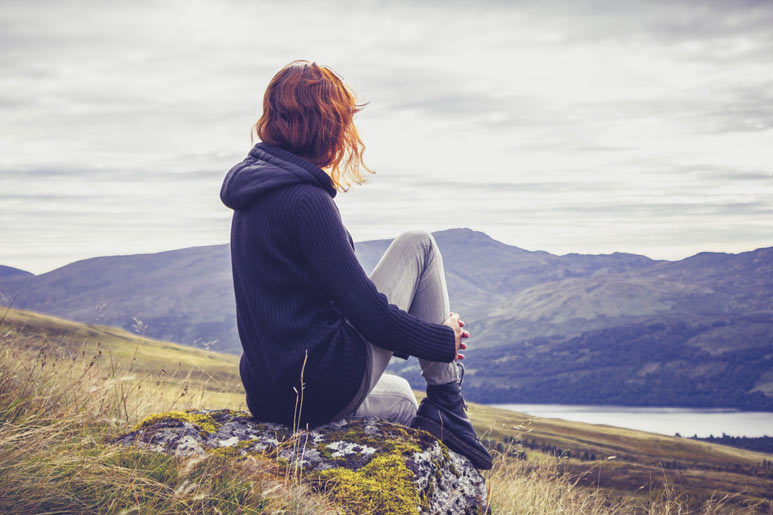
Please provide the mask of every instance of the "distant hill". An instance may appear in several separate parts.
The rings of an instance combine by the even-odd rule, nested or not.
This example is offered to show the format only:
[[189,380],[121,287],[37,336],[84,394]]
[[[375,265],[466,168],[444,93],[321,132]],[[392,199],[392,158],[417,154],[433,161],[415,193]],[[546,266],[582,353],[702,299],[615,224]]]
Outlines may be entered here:
[[[636,406],[729,407],[750,410],[773,410],[773,311],[751,314],[695,319],[688,323],[676,318],[665,318],[657,322],[593,330],[571,337],[541,337],[493,348],[470,349],[466,352],[465,395],[470,401],[514,403],[608,404]],[[414,359],[407,361],[392,361],[391,372],[405,376],[417,389],[424,384]]]
[[[541,251],[530,251],[496,241],[484,233],[467,229],[452,229],[434,233],[444,258],[452,309],[462,313],[473,336],[468,354],[470,367],[515,355],[518,365],[510,364],[480,384],[473,373],[467,380],[480,401],[512,401],[540,396],[566,400],[569,392],[584,402],[652,403],[673,406],[676,402],[667,386],[676,386],[679,366],[661,363],[660,372],[639,373],[652,359],[646,352],[634,353],[628,343],[642,349],[660,349],[666,341],[674,360],[701,372],[690,372],[718,382],[718,390],[736,393],[722,399],[737,406],[753,405],[765,409],[773,391],[766,378],[773,379],[769,355],[773,355],[773,247],[737,254],[703,253],[678,261],[653,260],[644,256],[620,253],[600,255],[565,254],[560,256]],[[45,274],[0,276],[0,293],[16,298],[14,306],[81,321],[141,329],[134,319],[142,321],[148,336],[196,346],[215,342],[212,349],[239,354],[228,245],[219,245],[140,255],[103,257],[79,261]],[[391,240],[358,242],[355,249],[365,270],[372,270]],[[617,397],[592,391],[591,382],[602,361],[619,372],[621,380],[615,383],[608,372],[604,376]],[[417,368],[415,361],[397,362],[392,366],[410,378]],[[718,397],[696,395],[690,405],[716,405]],[[542,376],[529,379],[518,375],[520,370],[530,373],[540,369]],[[592,353],[594,358],[576,364],[578,353]],[[529,346],[542,349],[540,353],[525,352]],[[723,374],[713,374],[717,367],[725,367]],[[670,329],[655,331],[658,323]],[[716,360],[728,362],[710,367]]]
[[33,274],[24,270],[2,265],[0,265],[0,278],[6,278],[14,276],[14,277],[23,276],[32,276]]
[[189,345],[196,345],[219,340],[214,347],[221,351],[237,353],[240,349],[236,327],[229,249],[227,245],[219,245],[184,249],[153,254],[101,257],[78,261],[39,276],[0,278],[0,290],[8,298],[16,297],[14,307],[31,310],[82,322],[104,324],[131,330],[137,326],[135,318],[147,327],[146,336]]

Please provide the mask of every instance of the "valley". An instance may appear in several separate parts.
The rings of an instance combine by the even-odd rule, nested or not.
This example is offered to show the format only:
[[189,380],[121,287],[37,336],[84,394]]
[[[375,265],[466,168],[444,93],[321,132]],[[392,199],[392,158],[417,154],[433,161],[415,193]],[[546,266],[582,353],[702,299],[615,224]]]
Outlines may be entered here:
[[[469,398],[482,402],[550,402],[660,406],[718,407],[772,410],[773,402],[773,247],[737,254],[703,253],[678,261],[661,261],[630,254],[587,255],[569,254],[559,256],[541,251],[529,251],[496,241],[485,234],[468,229],[451,229],[433,234],[443,254],[452,309],[462,314],[472,335],[467,353]],[[80,261],[37,276],[17,270],[0,273],[0,291],[4,304],[88,323],[97,323],[129,329],[139,325],[147,336],[225,353],[240,354],[227,244],[142,255],[101,257]],[[389,244],[389,240],[357,242],[355,248],[364,269],[371,270]],[[418,362],[394,360],[391,370],[408,378],[419,388]]]

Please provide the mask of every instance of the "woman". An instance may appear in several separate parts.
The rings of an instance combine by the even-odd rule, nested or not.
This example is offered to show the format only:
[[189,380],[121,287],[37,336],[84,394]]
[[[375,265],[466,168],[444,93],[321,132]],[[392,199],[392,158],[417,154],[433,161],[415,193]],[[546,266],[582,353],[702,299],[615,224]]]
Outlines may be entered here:
[[[269,84],[263,100],[263,112],[254,129],[261,142],[227,173],[220,197],[233,211],[231,249],[238,329],[243,348],[240,369],[250,411],[258,419],[300,427],[313,426],[348,416],[377,416],[430,431],[456,451],[466,455],[478,468],[491,468],[491,457],[478,439],[465,412],[457,363],[469,335],[458,316],[450,312],[441,256],[431,235],[423,231],[407,232],[394,240],[369,278],[355,257],[353,240],[343,225],[333,198],[353,182],[361,183],[363,146],[352,119],[360,108],[351,92],[331,69],[305,61],[294,61],[278,72]],[[419,357],[428,392],[419,408],[406,380],[383,373],[392,355]]]

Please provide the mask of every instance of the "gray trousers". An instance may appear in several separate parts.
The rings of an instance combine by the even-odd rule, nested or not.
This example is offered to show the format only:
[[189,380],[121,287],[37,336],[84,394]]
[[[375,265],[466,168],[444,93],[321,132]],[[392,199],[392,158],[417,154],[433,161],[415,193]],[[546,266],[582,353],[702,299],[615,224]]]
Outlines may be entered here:
[[[449,316],[449,302],[442,258],[436,242],[429,232],[418,230],[403,233],[393,241],[376,266],[370,277],[380,292],[386,295],[389,302],[423,320],[440,324]],[[383,373],[393,354],[390,350],[381,348],[366,342],[368,350],[367,370],[358,394],[337,418],[374,416],[409,426],[417,410],[418,404],[408,382],[399,376]],[[458,369],[455,362],[447,363],[419,360],[423,378],[427,384],[444,384],[458,380]]]

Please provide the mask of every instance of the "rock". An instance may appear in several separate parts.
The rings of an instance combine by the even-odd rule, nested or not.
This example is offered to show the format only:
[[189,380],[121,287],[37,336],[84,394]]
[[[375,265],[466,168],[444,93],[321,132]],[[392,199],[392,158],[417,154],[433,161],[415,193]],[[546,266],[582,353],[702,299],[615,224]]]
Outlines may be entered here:
[[116,439],[116,443],[132,445],[179,456],[188,456],[215,453],[237,458],[251,454],[265,455],[294,470],[301,470],[303,480],[311,482],[314,488],[327,491],[350,513],[482,513],[486,511],[487,488],[484,479],[466,458],[453,452],[428,433],[374,418],[355,418],[337,421],[308,431],[293,432],[286,426],[258,422],[247,413],[228,410],[169,412],[151,416],[139,423],[131,432]]

